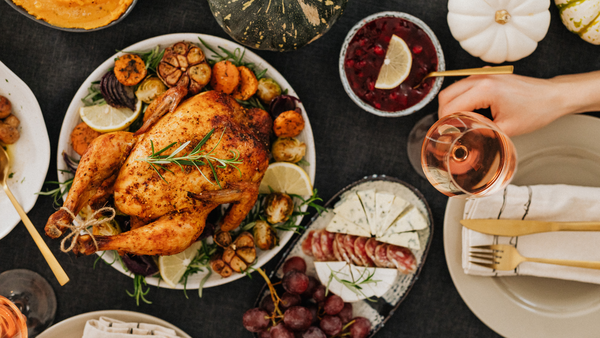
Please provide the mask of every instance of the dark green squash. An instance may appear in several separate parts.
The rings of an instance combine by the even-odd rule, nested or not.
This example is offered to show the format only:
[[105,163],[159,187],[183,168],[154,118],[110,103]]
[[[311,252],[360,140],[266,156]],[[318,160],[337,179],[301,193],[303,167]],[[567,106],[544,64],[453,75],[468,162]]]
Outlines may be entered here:
[[342,13],[348,0],[208,0],[211,11],[219,24],[233,39],[242,44],[255,49],[277,51],[291,51],[302,47],[317,39],[330,29]]

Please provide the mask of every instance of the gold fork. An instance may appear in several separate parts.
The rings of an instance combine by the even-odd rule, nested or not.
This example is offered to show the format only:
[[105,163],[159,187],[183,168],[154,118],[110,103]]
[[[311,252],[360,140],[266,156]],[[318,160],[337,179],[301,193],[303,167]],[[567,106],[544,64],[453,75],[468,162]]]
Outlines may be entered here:
[[541,263],[576,267],[596,269],[600,269],[600,262],[592,261],[581,261],[556,259],[534,258],[523,257],[516,248],[510,245],[497,244],[495,245],[491,245],[471,246],[470,257],[481,260],[482,261],[477,261],[471,260],[470,262],[477,265],[498,270],[513,270],[520,264],[525,261]]

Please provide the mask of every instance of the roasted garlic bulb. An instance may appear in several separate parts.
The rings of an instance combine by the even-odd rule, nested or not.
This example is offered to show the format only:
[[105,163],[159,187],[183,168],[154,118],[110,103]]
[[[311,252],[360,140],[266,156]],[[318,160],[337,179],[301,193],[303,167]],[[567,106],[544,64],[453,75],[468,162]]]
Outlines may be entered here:
[[211,80],[211,68],[206,62],[204,54],[200,47],[188,42],[179,42],[167,48],[166,48],[162,59],[158,66],[157,71],[158,75],[168,87],[172,87],[181,85],[187,87],[191,95],[196,94]]

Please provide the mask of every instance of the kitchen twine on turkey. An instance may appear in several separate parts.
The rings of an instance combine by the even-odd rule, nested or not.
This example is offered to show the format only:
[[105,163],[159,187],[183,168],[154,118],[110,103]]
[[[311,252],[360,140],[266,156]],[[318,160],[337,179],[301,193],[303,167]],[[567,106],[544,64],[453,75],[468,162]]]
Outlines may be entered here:
[[[63,206],[61,209],[66,211],[73,219],[73,224],[65,226],[70,229],[71,233],[66,236],[61,242],[61,251],[66,253],[72,250],[77,243],[82,231],[86,232],[92,239],[94,243],[96,250],[98,250],[98,245],[95,238],[93,234],[89,229],[91,227],[112,221],[116,215],[115,209],[111,207],[104,207],[94,212],[86,221],[78,222],[76,220],[76,216],[67,208]],[[112,215],[109,217],[100,220],[96,219],[96,215],[106,211],[110,212]],[[67,240],[72,237],[73,237],[68,248],[65,249],[65,244]]]

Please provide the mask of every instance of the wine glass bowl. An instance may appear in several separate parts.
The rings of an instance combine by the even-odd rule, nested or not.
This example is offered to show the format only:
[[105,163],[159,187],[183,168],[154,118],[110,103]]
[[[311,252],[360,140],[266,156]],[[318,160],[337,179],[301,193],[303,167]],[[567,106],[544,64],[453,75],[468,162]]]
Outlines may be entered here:
[[426,136],[421,149],[421,165],[426,177],[437,190],[448,196],[479,197],[492,194],[505,188],[510,182],[516,170],[517,156],[515,148],[512,142],[493,122],[482,115],[470,112],[459,112],[445,117],[437,121],[429,130]]
[[26,322],[27,320],[25,316],[21,312],[17,306],[8,299],[0,295],[0,338],[28,338],[28,331]]
[[[51,325],[54,321],[57,303],[54,291],[49,283],[41,276],[35,272],[24,269],[13,269],[0,273],[0,297],[5,297],[27,318],[26,323],[26,334],[21,338],[33,338]],[[4,338],[1,334],[0,338]]]
[[[341,81],[344,89],[350,98],[361,108],[376,115],[386,117],[406,116],[419,110],[433,100],[441,88],[444,77],[431,78],[427,80],[418,89],[413,89],[430,71],[445,71],[445,61],[441,46],[433,31],[421,20],[407,13],[388,11],[371,15],[361,20],[349,31],[341,48],[339,60],[339,69]],[[409,75],[398,87],[391,89],[379,89],[373,88],[384,60],[389,41],[392,35],[397,35],[405,41],[411,52],[412,63]]]

